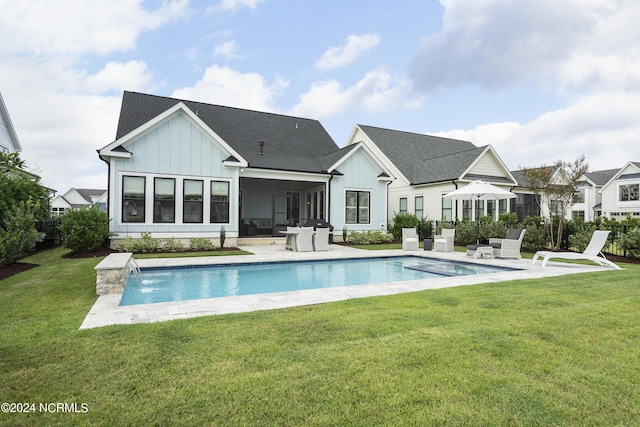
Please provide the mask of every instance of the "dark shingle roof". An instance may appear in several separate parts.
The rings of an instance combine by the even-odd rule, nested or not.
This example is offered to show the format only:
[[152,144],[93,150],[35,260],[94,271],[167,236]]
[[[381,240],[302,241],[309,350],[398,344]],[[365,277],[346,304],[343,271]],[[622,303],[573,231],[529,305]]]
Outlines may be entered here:
[[101,189],[76,189],[76,192],[84,199],[88,202],[91,203],[92,201],[92,197],[99,197],[103,195],[107,192],[107,190]]
[[452,180],[460,178],[463,173],[478,157],[484,151],[485,147],[477,147],[470,142],[421,134],[386,129],[369,126],[358,125],[413,185]]
[[[116,139],[120,138],[177,104],[181,101],[248,162],[250,168],[258,168],[307,172],[321,172],[331,165],[317,159],[341,151],[319,121],[302,118],[235,108],[132,92],[124,92]],[[264,141],[263,155],[260,154],[259,141]]]
[[586,173],[586,177],[590,180],[597,186],[603,186],[613,178],[621,169],[611,169],[607,170],[595,171]]

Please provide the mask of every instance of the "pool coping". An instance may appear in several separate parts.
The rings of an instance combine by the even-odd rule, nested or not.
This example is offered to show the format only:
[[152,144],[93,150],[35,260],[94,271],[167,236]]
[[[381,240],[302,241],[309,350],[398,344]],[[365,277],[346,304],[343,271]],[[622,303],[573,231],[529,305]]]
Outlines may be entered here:
[[544,268],[538,263],[533,266],[530,259],[513,260],[509,259],[475,259],[466,257],[464,252],[405,251],[399,250],[362,250],[339,245],[331,245],[328,252],[292,252],[285,249],[283,243],[265,246],[254,246],[241,248],[255,255],[142,259],[135,259],[140,268],[198,265],[251,264],[258,262],[275,262],[359,258],[372,258],[405,255],[459,261],[484,265],[514,268],[519,270],[466,276],[434,278],[420,280],[349,286],[238,296],[123,306],[118,306],[122,294],[108,294],[99,296],[79,328],[85,329],[122,324],[149,323],[205,316],[268,310],[319,304],[357,298],[388,295],[459,286],[465,286],[503,281],[551,277],[577,273],[610,270],[605,267],[577,264],[551,262]]

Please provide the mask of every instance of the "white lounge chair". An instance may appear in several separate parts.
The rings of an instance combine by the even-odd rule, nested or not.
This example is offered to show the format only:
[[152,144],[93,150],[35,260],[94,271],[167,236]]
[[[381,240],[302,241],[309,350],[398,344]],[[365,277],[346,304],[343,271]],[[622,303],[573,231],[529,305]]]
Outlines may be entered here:
[[419,242],[417,232],[415,228],[402,228],[402,251],[415,251],[419,250]]
[[593,235],[589,244],[583,253],[569,252],[537,251],[533,258],[532,263],[535,263],[538,258],[542,257],[542,267],[546,266],[548,260],[554,258],[579,260],[577,259],[583,259],[592,261],[602,266],[609,266],[616,269],[621,269],[620,267],[607,259],[601,251],[605,244],[610,231],[606,230],[596,230]]
[[493,238],[489,238],[489,245],[493,247],[493,256],[500,258],[510,258],[521,259],[520,251],[525,231],[524,229],[509,229],[505,239]]
[[313,251],[313,234],[314,232],[313,227],[300,227],[300,231],[297,236],[297,240],[296,244],[297,248],[297,251],[302,252]]
[[315,251],[329,251],[329,232],[330,232],[329,228],[317,228],[314,236],[313,237],[313,245]]
[[440,235],[434,235],[434,251],[445,252],[450,252],[454,251],[455,229],[449,229],[443,228]]

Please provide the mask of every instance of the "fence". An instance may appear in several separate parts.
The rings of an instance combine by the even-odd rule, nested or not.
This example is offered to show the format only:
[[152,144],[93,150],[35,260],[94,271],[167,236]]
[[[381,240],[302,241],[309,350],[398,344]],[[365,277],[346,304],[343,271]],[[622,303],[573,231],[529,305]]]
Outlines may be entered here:
[[59,224],[60,226],[61,221],[57,219],[55,220],[48,220],[40,221],[35,224],[37,231],[45,233],[45,237],[41,242],[37,242],[36,245],[35,252],[39,252],[45,250],[60,246],[62,245],[62,233],[58,229]]

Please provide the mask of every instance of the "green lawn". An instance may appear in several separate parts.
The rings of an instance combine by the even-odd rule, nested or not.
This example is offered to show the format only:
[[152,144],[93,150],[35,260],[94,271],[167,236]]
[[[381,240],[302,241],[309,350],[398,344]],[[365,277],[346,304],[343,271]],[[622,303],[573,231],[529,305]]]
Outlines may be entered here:
[[[101,259],[63,259],[60,248],[26,259],[41,266],[0,282],[0,402],[36,403],[36,413],[0,413],[0,425],[257,425],[363,425],[576,425],[640,425],[640,265],[622,265],[628,269],[535,280],[505,282],[345,301],[306,307],[180,320],[163,323],[116,326],[81,331],[77,329],[95,300],[95,266]],[[53,402],[86,404],[87,413],[38,413],[39,404]]]

